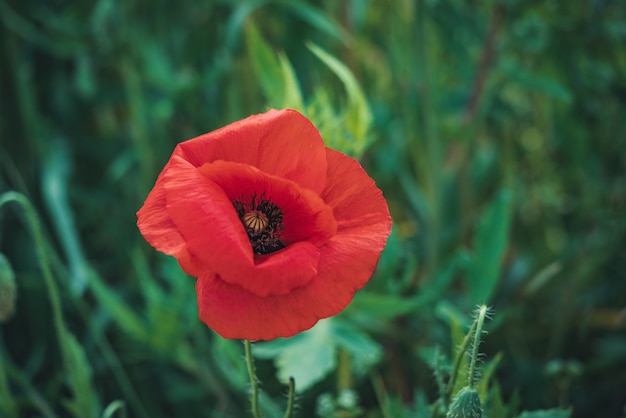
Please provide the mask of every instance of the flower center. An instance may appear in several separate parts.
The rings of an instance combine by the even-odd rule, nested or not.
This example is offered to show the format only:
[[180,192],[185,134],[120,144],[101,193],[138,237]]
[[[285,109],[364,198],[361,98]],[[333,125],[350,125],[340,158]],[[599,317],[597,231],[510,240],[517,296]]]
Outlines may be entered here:
[[267,216],[262,212],[255,210],[245,213],[241,219],[243,223],[246,228],[251,230],[256,233],[258,233],[265,229],[268,225],[269,220]]
[[259,195],[253,194],[252,196],[244,197],[233,202],[234,206],[250,240],[254,252],[258,254],[268,254],[280,250],[286,246],[281,242],[280,237],[284,228],[282,224],[283,220],[283,215],[282,210],[269,199],[265,199],[265,194]]

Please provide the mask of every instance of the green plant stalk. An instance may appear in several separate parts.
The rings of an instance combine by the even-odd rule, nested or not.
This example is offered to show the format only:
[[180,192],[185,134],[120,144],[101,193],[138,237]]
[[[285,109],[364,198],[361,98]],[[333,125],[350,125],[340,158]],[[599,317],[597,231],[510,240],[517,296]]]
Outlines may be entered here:
[[0,413],[5,414],[10,417],[18,417],[18,407],[16,402],[13,398],[10,392],[7,373],[7,367],[5,357],[2,348],[2,341],[0,338]]
[[251,403],[252,413],[254,418],[261,418],[259,409],[258,396],[259,398],[258,381],[255,369],[250,340],[244,340],[246,363],[251,385]]
[[294,404],[295,400],[295,380],[293,377],[289,377],[289,386],[288,401],[287,408],[285,413],[284,418],[291,418],[293,411]]
[[68,367],[67,354],[63,337],[67,331],[63,321],[60,297],[58,289],[55,285],[48,258],[45,252],[45,247],[40,225],[35,210],[25,196],[16,192],[6,192],[0,196],[0,208],[6,204],[12,202],[18,203],[22,208],[26,217],[26,222],[31,231],[40,265],[49,296],[52,307],[53,320],[59,341],[62,348],[63,361],[66,367]]
[[351,362],[350,354],[346,351],[340,348],[338,351],[337,384],[337,389],[339,393],[345,390],[351,389],[352,385]]
[[62,313],[60,294],[56,285],[50,268],[50,264],[45,249],[45,245],[39,220],[33,207],[27,198],[22,194],[15,192],[6,192],[0,196],[0,208],[11,202],[15,202],[21,206],[26,219],[26,223],[31,232],[45,284],[47,289],[52,309],[53,321],[61,351],[63,364],[66,371],[70,374],[74,372],[69,359],[71,349],[67,346],[66,337],[69,333],[65,326]]
[[482,305],[480,308],[478,318],[474,322],[476,325],[476,329],[474,335],[474,343],[472,348],[472,352],[469,372],[468,379],[468,384],[469,388],[473,388],[475,380],[474,378],[476,363],[478,355],[478,350],[480,343],[480,338],[484,321],[486,315],[487,309],[486,305]]
[[389,405],[387,392],[382,379],[378,373],[372,371],[370,374],[370,378],[380,410],[382,414],[383,418],[393,418],[389,410]]
[[[23,392],[25,397],[30,403],[30,405],[36,408],[41,417],[46,418],[60,418],[54,413],[53,409],[44,396],[39,392],[37,388],[33,386],[26,375],[13,364],[10,358],[4,353],[2,353],[2,361],[3,365],[7,370],[7,374],[11,379]],[[17,415],[10,415],[13,417],[17,417]]]

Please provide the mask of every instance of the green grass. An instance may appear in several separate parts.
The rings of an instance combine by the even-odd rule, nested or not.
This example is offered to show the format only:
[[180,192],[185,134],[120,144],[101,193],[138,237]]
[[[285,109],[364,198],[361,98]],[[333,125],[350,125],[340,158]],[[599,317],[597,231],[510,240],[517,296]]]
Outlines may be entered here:
[[[43,2],[5,0],[0,2],[0,185],[0,249],[14,272],[17,295],[13,315],[0,326],[0,417],[250,417],[243,343],[221,339],[197,319],[194,282],[169,258],[155,252],[138,233],[135,214],[177,143],[271,107],[295,107],[308,114],[329,145],[358,158],[387,196],[395,226],[374,278],[344,313],[303,335],[254,347],[261,386],[260,405],[268,418],[285,414],[288,371],[296,369],[297,417],[424,417],[451,400],[441,396],[478,303],[493,307],[493,318],[484,324],[476,388],[490,417],[516,417],[528,410],[526,417],[575,417],[624,417],[626,355],[626,55],[626,7],[622,1],[553,2],[424,0],[350,1],[223,0],[172,3],[163,0]],[[7,303],[9,269],[1,264],[0,303]],[[467,358],[462,360],[454,394],[467,383]]]

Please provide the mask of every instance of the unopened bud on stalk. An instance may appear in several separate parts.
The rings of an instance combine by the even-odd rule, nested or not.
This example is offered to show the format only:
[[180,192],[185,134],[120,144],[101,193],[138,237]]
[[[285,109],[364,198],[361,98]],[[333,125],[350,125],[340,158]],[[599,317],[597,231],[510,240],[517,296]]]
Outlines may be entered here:
[[15,306],[16,293],[15,276],[12,268],[5,256],[0,253],[0,322],[5,322],[12,316]]
[[475,389],[467,387],[465,387],[460,390],[450,406],[450,408],[447,414],[447,418],[482,418],[482,413],[480,397]]

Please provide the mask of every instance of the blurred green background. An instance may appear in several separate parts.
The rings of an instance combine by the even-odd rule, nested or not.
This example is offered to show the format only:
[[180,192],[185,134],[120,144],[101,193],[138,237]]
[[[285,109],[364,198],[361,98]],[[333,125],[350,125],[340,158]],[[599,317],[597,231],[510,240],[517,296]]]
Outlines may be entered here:
[[[501,0],[350,0],[60,1],[0,0],[0,191],[5,196],[0,214],[0,363],[0,417],[243,417],[249,415],[242,343],[220,339],[198,320],[193,279],[181,272],[175,261],[152,250],[137,232],[135,215],[176,143],[272,107],[295,107],[308,114],[329,145],[359,158],[388,198],[395,226],[375,276],[343,314],[294,339],[255,346],[267,417],[281,416],[286,402],[284,378],[295,371],[299,395],[297,417],[425,417],[438,396],[433,367],[445,376],[477,303],[494,307],[481,347],[483,407],[490,417],[514,417],[526,410],[570,408],[572,417],[624,417],[626,391],[626,2],[619,0],[545,1]],[[565,412],[544,413],[526,417],[567,417]],[[12,274],[18,291],[13,314],[10,310],[13,299]]]

